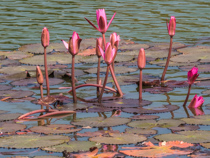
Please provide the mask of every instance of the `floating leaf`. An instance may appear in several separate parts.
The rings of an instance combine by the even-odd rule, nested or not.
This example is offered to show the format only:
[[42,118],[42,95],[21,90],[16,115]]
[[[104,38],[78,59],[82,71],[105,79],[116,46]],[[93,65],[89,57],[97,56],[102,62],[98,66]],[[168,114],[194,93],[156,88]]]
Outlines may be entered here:
[[[203,72],[201,73],[210,72],[209,67],[210,69],[210,64],[206,64],[202,65],[196,65],[197,69],[198,67],[199,73]],[[184,71],[188,71],[191,70],[193,66],[191,65],[187,66],[182,66],[178,68]]]
[[[117,74],[128,73],[137,71],[137,68],[131,68],[125,67],[117,66],[113,69],[115,69],[115,73]],[[97,68],[93,68],[85,70],[84,71],[84,72],[92,74],[90,73],[97,73]],[[102,67],[101,69],[100,67],[100,72],[104,72],[105,73],[107,69],[107,67]]]
[[128,126],[136,128],[144,128],[148,129],[156,127],[158,127],[157,124],[158,123],[154,120],[145,120],[141,121],[133,121],[127,124]]
[[210,147],[210,143],[201,143],[200,145],[204,147],[209,149]]
[[[148,44],[151,48],[148,50],[154,50],[165,49],[169,49],[169,43],[163,43],[165,42],[159,43],[161,42],[157,42],[155,43],[148,43]],[[179,42],[173,42],[172,49],[177,49],[181,47],[184,47],[187,46]]]
[[151,88],[147,88],[143,89],[144,92],[148,92],[154,94],[159,94],[168,92],[173,90],[173,88],[167,87],[153,87]]
[[0,147],[9,148],[33,148],[44,147],[51,146],[59,144],[66,142],[68,142],[70,138],[68,136],[54,135],[41,136],[39,135],[15,135],[13,136],[5,137],[1,137],[0,140]]
[[141,128],[143,129],[137,128],[126,128],[125,131],[125,133],[139,134],[148,136],[152,135],[157,134],[157,131],[152,129],[145,129]]
[[67,133],[71,133],[76,132],[82,130],[80,129],[76,129],[75,126],[71,125],[63,124],[50,124],[52,125],[40,126],[35,126],[30,128],[31,131],[34,132],[38,133],[51,134],[56,134]]
[[3,84],[1,84],[0,87],[0,91],[8,90],[12,89],[12,86]]
[[86,112],[90,113],[103,112],[109,112],[113,110],[112,108],[108,108],[99,106],[95,106],[91,105],[93,106],[89,106],[85,108],[81,109],[77,109],[76,111],[79,112]]
[[201,125],[210,125],[210,115],[198,115],[200,116],[196,116],[189,118],[183,118],[180,120],[182,120],[188,124]]
[[2,122],[1,124],[0,122],[0,132],[7,133],[13,133],[19,130],[25,129],[26,127],[26,125],[13,123],[9,122],[10,123],[6,122]]
[[202,80],[196,83],[194,84],[197,86],[201,87],[210,88],[210,80]]
[[177,141],[182,141],[190,143],[198,143],[209,142],[210,140],[210,132],[208,131],[203,131],[199,130],[197,131],[183,131],[179,132],[176,134],[170,134],[172,133],[167,134],[163,134],[155,136],[154,138],[159,140],[162,141],[174,141],[179,140]]
[[31,96],[35,93],[31,91],[16,90],[8,90],[6,91],[0,91],[0,97],[8,97],[17,99],[20,98],[24,98],[30,96]]
[[78,55],[83,56],[97,55],[96,54],[96,49],[94,48],[89,48],[91,49],[86,49],[81,52],[81,50],[78,54]]
[[42,148],[42,150],[56,152],[63,152],[65,150],[69,152],[87,151],[89,151],[89,148],[93,147],[97,147],[100,148],[101,146],[102,145],[93,142],[87,141],[70,141],[70,142],[58,145],[55,146]]
[[134,115],[136,116],[132,116],[131,119],[138,120],[149,120],[158,119],[159,117],[160,116],[152,115]]
[[93,137],[97,136],[108,135],[110,133],[121,133],[118,131],[114,131],[110,130],[112,131],[108,130],[98,130],[100,131],[90,132],[79,133],[75,134],[78,136],[85,137]]
[[[166,50],[147,50],[146,53],[146,57],[159,58],[167,58],[168,56],[168,50],[164,49]],[[180,54],[176,51],[172,51],[171,53],[171,57]]]
[[190,131],[199,129],[199,126],[189,125],[183,124],[185,125],[180,125],[177,127],[169,127],[169,130],[170,128],[173,132],[186,131]]
[[142,48],[147,49],[145,48],[149,48],[149,46],[145,44],[135,43],[133,44],[124,44],[119,46],[119,49],[122,50],[138,50],[138,51]]
[[[169,64],[169,66],[173,67],[177,66],[175,67],[180,66],[185,66],[192,65],[190,66],[200,64],[199,62],[194,62],[192,63],[188,61],[184,62],[180,62],[175,60],[174,61],[170,61]],[[160,66],[165,67],[166,61],[166,59],[163,60],[157,59],[153,61],[148,62],[150,63],[148,64],[154,64]]]
[[6,114],[0,114],[0,121],[7,121],[16,119],[23,114],[19,113],[8,113]]
[[122,109],[122,111],[130,113],[141,114],[147,114],[160,113],[172,111],[179,109],[180,108],[176,105],[164,105],[163,107],[149,108],[150,107],[146,108],[141,107],[135,108],[126,108]]
[[111,101],[107,101],[103,103],[95,103],[94,105],[102,106],[112,108],[117,108],[132,107],[140,107],[148,105],[152,103],[151,101],[145,100],[140,101],[137,99],[119,99],[117,100]]
[[175,88],[188,87],[189,85],[187,81],[182,81],[171,80],[167,81],[163,84],[166,86],[171,88]]
[[100,136],[89,138],[89,140],[95,142],[99,143],[112,144],[134,144],[140,142],[141,142],[147,139],[145,136],[141,135],[132,134],[124,133],[112,133],[114,134],[110,134],[110,136]]
[[1,60],[0,66],[1,65],[2,67],[15,66],[20,66],[20,62],[16,60],[13,60],[8,59],[4,60]]
[[3,55],[9,59],[14,60],[22,59],[25,58],[33,56],[34,55],[27,52],[18,51],[8,52],[4,52],[0,51],[0,55]]
[[130,119],[126,118],[116,117],[105,118],[101,117],[91,117],[87,118],[84,118],[78,119],[72,122],[70,122],[74,125],[82,126],[99,127],[108,127],[117,126],[128,123],[129,121],[130,123]]

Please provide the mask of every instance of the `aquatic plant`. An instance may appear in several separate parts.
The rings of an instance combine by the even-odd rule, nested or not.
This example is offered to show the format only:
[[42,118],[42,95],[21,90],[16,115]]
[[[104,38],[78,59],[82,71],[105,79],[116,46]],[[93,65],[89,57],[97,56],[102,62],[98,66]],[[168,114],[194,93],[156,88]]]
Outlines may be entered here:
[[187,106],[190,108],[196,108],[201,107],[204,102],[204,100],[202,96],[197,96],[197,93],[191,101],[189,105]]

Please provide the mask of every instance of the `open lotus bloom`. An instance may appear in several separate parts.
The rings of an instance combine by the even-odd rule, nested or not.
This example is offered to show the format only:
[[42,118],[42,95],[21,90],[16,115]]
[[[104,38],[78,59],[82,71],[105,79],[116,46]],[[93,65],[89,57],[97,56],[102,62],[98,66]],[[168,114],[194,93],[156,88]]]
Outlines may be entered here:
[[138,68],[141,69],[145,68],[146,62],[146,58],[144,48],[141,48],[139,52],[137,63],[138,64]]
[[176,18],[173,16],[171,16],[169,23],[167,21],[167,25],[168,33],[170,36],[174,36],[175,35],[176,25]]
[[74,32],[73,33],[72,37],[70,37],[69,42],[70,43],[68,43],[63,40],[61,40],[68,51],[73,55],[75,55],[79,52],[80,44],[82,40],[79,36],[78,33]]
[[[99,57],[101,57],[101,53],[99,48],[100,47],[101,48],[103,48],[103,39],[100,37],[96,39],[96,55]],[[99,46],[99,47],[98,47],[98,46]]]
[[48,29],[45,27],[44,27],[42,31],[41,38],[41,40],[42,46],[46,48],[48,46],[49,46],[50,37]]
[[102,56],[107,65],[110,65],[113,61],[115,56],[116,50],[116,49],[111,47],[111,43],[109,41],[106,45],[105,49],[105,53],[103,50],[100,46],[98,46]]
[[110,37],[110,42],[112,46],[112,49],[115,45],[116,49],[118,49],[118,47],[120,39],[120,35],[116,35],[118,34],[115,32],[111,34]]
[[110,25],[114,18],[116,13],[115,12],[108,24],[107,26],[107,20],[106,16],[105,9],[99,9],[97,10],[96,11],[96,17],[98,25],[98,28],[91,22],[86,18],[85,18],[89,23],[91,25],[97,30],[103,34],[107,31]]
[[188,106],[190,108],[196,108],[201,107],[204,102],[204,100],[202,96],[198,97],[197,94],[196,94]]
[[198,72],[198,68],[194,67],[189,71],[188,72],[188,82],[189,84],[193,84],[199,75]]

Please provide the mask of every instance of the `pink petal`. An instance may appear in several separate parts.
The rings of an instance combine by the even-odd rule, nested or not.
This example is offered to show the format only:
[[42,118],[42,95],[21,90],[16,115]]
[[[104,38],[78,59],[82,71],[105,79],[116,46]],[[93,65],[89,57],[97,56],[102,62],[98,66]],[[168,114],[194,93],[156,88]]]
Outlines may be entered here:
[[102,48],[98,45],[98,47],[103,58],[105,61],[105,54]]
[[68,51],[68,49],[69,47],[67,42],[63,40],[61,40]]
[[90,21],[86,18],[85,18],[88,22],[88,23],[94,27],[95,29],[99,31],[99,29]]
[[116,14],[116,12],[115,12],[108,24],[106,31],[107,29],[108,31],[108,29],[114,18]]

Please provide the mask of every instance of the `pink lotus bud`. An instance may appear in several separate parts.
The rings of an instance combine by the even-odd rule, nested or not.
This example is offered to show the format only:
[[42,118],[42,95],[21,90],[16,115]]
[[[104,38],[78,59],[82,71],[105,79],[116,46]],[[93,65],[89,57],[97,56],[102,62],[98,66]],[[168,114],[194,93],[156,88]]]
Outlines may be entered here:
[[48,29],[45,27],[44,27],[42,31],[41,38],[41,42],[43,47],[46,48],[48,45],[49,47],[49,42],[50,38]]
[[111,43],[109,41],[106,45],[105,52],[105,54],[103,50],[100,46],[98,46],[102,56],[107,65],[109,65],[113,62],[116,51],[116,49],[111,47]]
[[73,55],[75,55],[79,52],[80,44],[82,40],[83,39],[80,39],[79,35],[75,32],[74,31],[72,37],[70,37],[68,46],[69,48],[68,47],[69,52]]
[[85,18],[88,22],[88,23],[94,27],[96,29],[103,34],[107,31],[110,25],[114,18],[116,13],[115,12],[108,24],[107,26],[107,21],[106,14],[104,9],[99,9],[97,10],[96,11],[96,15],[98,26],[98,28],[91,22],[86,18]]
[[39,84],[43,84],[44,80],[42,72],[39,66],[37,66],[36,69],[36,77],[37,81]]
[[204,100],[202,96],[198,97],[197,94],[196,94],[188,106],[190,108],[196,108],[201,107],[204,102]]
[[120,35],[116,35],[118,34],[115,32],[111,34],[110,37],[110,42],[112,46],[112,49],[115,45],[116,49],[118,49],[118,47],[120,39]]
[[176,18],[173,16],[171,16],[169,23],[170,24],[167,23],[168,34],[171,36],[174,36],[175,35],[176,25]]
[[103,48],[103,39],[100,37],[96,39],[96,54],[99,58],[100,57],[102,56],[100,50],[98,46],[101,46],[99,47]]
[[193,84],[199,75],[198,72],[198,68],[194,67],[189,71],[188,72],[188,82],[189,84]]
[[146,60],[144,48],[141,48],[139,52],[137,63],[138,64],[138,68],[141,69],[145,68],[146,62]]

